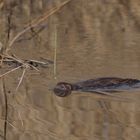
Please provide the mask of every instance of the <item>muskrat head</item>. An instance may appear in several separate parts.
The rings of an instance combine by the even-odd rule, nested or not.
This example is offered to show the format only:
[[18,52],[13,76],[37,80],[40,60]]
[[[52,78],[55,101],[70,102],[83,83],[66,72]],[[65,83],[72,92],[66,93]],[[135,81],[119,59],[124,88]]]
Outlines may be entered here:
[[58,83],[54,89],[54,93],[58,96],[63,97],[70,95],[72,90],[72,85],[68,83],[63,82],[59,82],[61,83]]

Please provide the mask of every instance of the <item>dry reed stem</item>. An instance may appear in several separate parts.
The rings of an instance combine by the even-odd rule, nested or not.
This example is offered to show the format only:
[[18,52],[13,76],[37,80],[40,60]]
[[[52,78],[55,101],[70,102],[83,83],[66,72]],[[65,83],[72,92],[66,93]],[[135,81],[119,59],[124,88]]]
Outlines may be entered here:
[[35,60],[32,59],[28,60],[39,64],[46,65],[46,62]]
[[37,71],[37,72],[41,71],[38,69],[34,66],[30,64],[28,64],[28,67],[30,67]]
[[28,24],[26,25],[27,27],[33,25],[34,24],[39,25],[37,24],[42,22],[52,15],[57,12],[63,7],[71,1],[72,0],[69,0],[65,1],[58,6],[55,7],[49,11],[49,14],[48,11],[44,12],[45,14],[42,16],[32,21]]
[[11,70],[8,70],[10,71],[3,73],[5,74],[0,75],[0,78],[16,70],[22,67],[22,66],[23,65],[19,66]]
[[3,57],[1,54],[0,66],[4,65],[3,64],[4,55]]
[[7,53],[6,55],[5,53],[5,58],[11,59],[23,64],[24,64],[24,61],[16,56],[14,56],[16,55],[12,56]]
[[14,125],[7,120],[0,118],[0,120],[5,121],[11,126],[15,129],[17,129]]
[[[28,62],[26,62],[24,60],[18,58],[19,58],[14,56],[14,57],[7,54],[7,55],[2,55],[3,58],[3,60],[0,61],[9,62],[11,61],[11,62],[18,62],[21,63],[23,67],[26,65],[26,67],[30,67],[33,68],[34,70],[39,71],[39,69],[38,69],[34,66],[32,64],[29,64],[28,62],[34,62],[38,64],[45,65],[48,63],[42,61],[38,61],[38,60],[28,60]],[[9,59],[9,60],[8,60]],[[49,64],[49,63],[48,64]]]
[[[22,82],[25,75],[26,69],[30,67],[34,69],[39,70],[37,69],[33,66],[16,57],[11,56],[8,54],[8,50],[9,52],[11,48],[14,43],[19,37],[32,28],[35,27],[44,21],[49,17],[58,11],[65,5],[72,0],[68,0],[68,1],[63,2],[60,6],[56,7],[50,11],[51,12],[45,14],[44,16],[39,19],[34,21],[23,30],[16,35],[10,42],[8,40],[8,46],[5,51],[5,54],[2,54],[1,57],[1,67],[5,58],[6,58],[10,59],[9,58],[16,62],[18,62],[23,65],[17,66],[18,67],[11,69],[13,70],[8,70],[10,71],[3,73],[5,74],[0,75],[0,78],[7,75],[8,74],[12,72],[17,70],[22,67],[24,68],[18,84],[16,88],[16,92],[17,91]],[[23,126],[23,122],[19,111],[18,113],[19,117],[21,121],[22,126]],[[6,122],[12,126],[13,128],[17,128],[15,127],[10,123],[7,120],[7,119],[4,121]],[[4,139],[6,139],[6,132],[5,130]],[[7,100],[7,97],[4,98]],[[6,130],[6,127],[5,128]]]
[[[8,74],[22,67],[23,68],[24,68],[21,76],[18,84],[15,91],[16,93],[18,89],[22,82],[25,75],[25,73],[27,69],[28,68],[32,68],[37,71],[39,72],[39,70],[35,67],[32,65],[22,61],[22,60],[15,58],[11,56],[9,56],[5,58],[9,58],[16,62],[18,62],[22,64],[23,65],[18,66],[18,67],[11,69],[13,70],[8,70],[10,71],[3,73],[5,74],[0,75],[0,78],[7,75]],[[41,61],[34,61],[37,63],[38,62],[42,64],[46,64]]]
[[39,24],[43,22],[49,17],[60,10],[60,9],[71,1],[72,0],[68,0],[64,2],[50,11],[49,13],[47,12],[44,16],[39,19],[35,20],[29,24],[26,28],[17,34],[10,42],[8,47],[10,48],[7,48],[6,52],[8,52],[14,43],[19,37],[32,28],[37,26]]
[[6,122],[15,129],[17,129],[13,124],[8,121]]
[[[33,65],[28,63],[29,62],[24,62],[24,61],[16,57],[10,56],[8,54],[6,55],[2,55],[3,59],[2,61],[7,62],[11,62],[8,60],[4,60],[4,58],[7,59],[9,59],[14,62],[19,62],[21,65],[8,71],[9,72],[5,72],[5,73],[0,75],[0,78],[18,69],[22,67],[23,68],[23,72],[21,76],[20,80],[16,88],[16,92],[17,91],[22,82],[23,78],[24,78],[25,72],[27,69],[27,68],[31,68],[37,71],[38,73],[39,71],[39,69],[38,69],[34,66]],[[29,60],[29,61],[37,63],[42,65],[46,65],[47,63],[41,61],[33,60]]]
[[[38,71],[40,71],[37,68],[32,65],[29,64],[24,62],[24,61],[14,56],[14,57],[8,54],[8,52],[11,48],[14,43],[19,37],[32,28],[35,27],[44,21],[49,17],[60,10],[61,8],[71,1],[72,0],[68,0],[62,3],[58,6],[52,9],[52,11],[51,9],[49,13],[47,12],[45,12],[45,13],[41,18],[33,20],[30,24],[28,24],[26,28],[20,32],[10,41],[8,46],[6,50],[5,49],[5,54],[1,55],[2,59],[1,60],[1,66],[2,66],[4,59],[5,58],[9,58],[13,60],[22,64],[22,65],[11,70],[1,75],[0,76],[1,77],[2,77],[20,68],[25,66],[25,65],[34,69]],[[56,75],[56,47],[57,43],[56,38],[57,36],[55,32],[55,53],[54,60],[55,58],[54,72],[55,77]],[[21,83],[25,74],[26,68],[23,71],[23,72],[17,87],[16,90],[17,90]],[[37,63],[36,59],[31,61],[33,61]],[[43,63],[42,64],[44,63],[40,61],[41,62],[37,62],[39,63]]]
[[58,78],[56,76],[56,72],[57,62],[56,64],[57,58],[57,28],[55,24],[55,26],[54,39],[54,79]]
[[19,119],[21,122],[23,128],[24,126],[24,125],[21,115],[19,110],[18,112]]
[[2,65],[4,61],[5,63],[7,61],[8,63],[8,60],[5,59],[11,59],[13,61],[21,63],[23,65],[24,65],[24,61],[14,56],[12,56],[8,54],[1,54],[2,59],[1,60]]
[[27,68],[26,66],[23,70],[23,72],[21,76],[18,84],[16,88],[16,93],[23,80],[25,73],[27,69]]
[[[25,61],[19,58],[13,54],[14,57],[11,56],[7,54],[7,58],[9,58],[16,61],[20,63],[24,66],[33,68],[34,70],[39,71],[37,68],[32,65],[25,62],[23,62]],[[42,62],[42,64],[45,64],[45,62],[35,60],[28,60],[30,61],[38,63],[41,63]]]
[[4,78],[1,78],[2,85],[1,90],[2,88],[2,92],[4,96],[5,107],[5,111],[4,115],[5,113],[4,118],[5,121],[4,122],[4,129],[3,133],[4,137],[3,135],[4,140],[8,139],[7,138],[7,127],[8,113],[8,101],[6,89],[5,82]]

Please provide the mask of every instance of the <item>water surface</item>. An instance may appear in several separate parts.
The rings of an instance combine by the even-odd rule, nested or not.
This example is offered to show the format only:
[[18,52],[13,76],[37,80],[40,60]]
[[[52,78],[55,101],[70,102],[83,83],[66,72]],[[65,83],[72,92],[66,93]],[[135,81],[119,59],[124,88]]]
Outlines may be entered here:
[[[133,91],[117,93],[117,95],[122,97],[122,101],[113,97],[103,96],[95,94],[75,92],[72,95],[65,98],[61,98],[54,95],[50,89],[54,87],[56,83],[61,81],[70,82],[77,82],[93,78],[104,77],[112,77],[133,78],[140,79],[140,51],[139,47],[140,41],[140,19],[139,0],[131,0],[128,2],[116,0],[111,1],[105,0],[94,1],[92,0],[79,0],[71,2],[50,18],[45,23],[47,24],[47,28],[45,28],[36,36],[32,40],[20,41],[14,44],[12,51],[22,58],[35,59],[40,59],[40,57],[54,59],[54,48],[57,47],[56,75],[54,77],[54,70],[52,65],[49,69],[41,69],[39,75],[32,71],[28,71],[26,76],[16,95],[17,99],[12,97],[18,82],[17,80],[20,76],[22,71],[20,70],[10,75],[5,78],[6,88],[7,94],[10,89],[11,93],[8,96],[8,120],[13,125],[7,124],[7,139],[19,140],[53,140],[57,139],[66,140],[119,140],[140,140],[140,105],[139,101],[140,95],[140,91]],[[22,5],[18,4],[13,9],[14,14],[12,18],[13,27],[11,30],[11,38],[19,31],[23,29],[22,27],[31,19],[40,15],[46,10],[50,9],[61,2],[63,0],[48,2],[48,4],[44,5],[45,1],[40,0],[30,7],[28,2],[23,2]],[[3,119],[4,114],[3,112],[5,108],[4,104],[3,95],[1,95],[1,109],[0,114]],[[23,39],[31,36],[35,33],[32,30],[23,36]],[[1,15],[6,20],[2,20],[0,24],[4,25],[5,29],[7,28],[6,17]],[[1,40],[4,39],[3,28],[0,34]],[[125,97],[133,99],[129,101],[123,100]],[[3,134],[3,128],[1,125],[0,134]],[[3,15],[6,13],[1,10]],[[39,29],[33,29],[36,31]]]

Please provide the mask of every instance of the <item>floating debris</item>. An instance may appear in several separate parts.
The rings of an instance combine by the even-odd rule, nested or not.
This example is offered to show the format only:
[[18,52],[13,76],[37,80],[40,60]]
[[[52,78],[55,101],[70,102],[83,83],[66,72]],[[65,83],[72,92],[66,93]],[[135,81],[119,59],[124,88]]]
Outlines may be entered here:
[[46,59],[42,58],[43,60],[44,61],[32,60],[25,60],[17,58],[15,55],[7,55],[9,54],[5,55],[1,54],[0,57],[1,67],[2,69],[3,65],[8,65],[8,66],[13,69],[11,69],[0,75],[0,78],[5,76],[14,71],[19,70],[17,69],[22,69],[23,71],[17,86],[16,88],[16,92],[17,91],[22,82],[24,77],[27,70],[27,69],[34,70],[38,71],[39,73],[39,69],[37,68],[48,68],[49,65],[54,63],[53,62],[53,61]]
[[32,60],[27,60],[17,61],[17,59],[13,59],[13,57],[9,58],[11,57],[4,57],[2,61],[3,61],[3,63],[9,66],[14,67],[22,66],[24,64],[28,64],[30,66],[44,68],[48,68],[49,65],[54,63],[53,62],[53,61],[46,59],[42,60],[44,61]]

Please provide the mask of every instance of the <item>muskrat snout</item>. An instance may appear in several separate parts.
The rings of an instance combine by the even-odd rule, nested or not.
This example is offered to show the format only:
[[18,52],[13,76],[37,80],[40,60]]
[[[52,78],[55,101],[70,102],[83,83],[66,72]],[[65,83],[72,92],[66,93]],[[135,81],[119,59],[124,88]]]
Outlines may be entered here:
[[68,83],[61,82],[57,84],[53,91],[54,91],[55,95],[62,97],[64,97],[70,95],[72,90],[72,85]]

